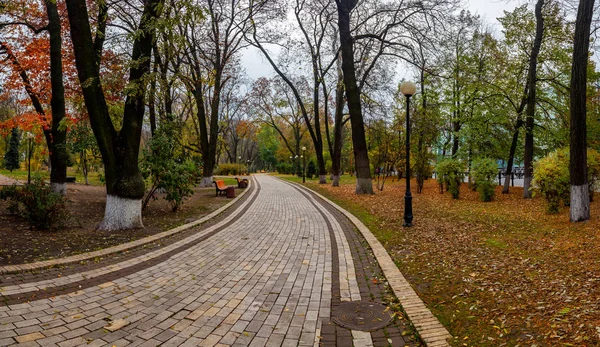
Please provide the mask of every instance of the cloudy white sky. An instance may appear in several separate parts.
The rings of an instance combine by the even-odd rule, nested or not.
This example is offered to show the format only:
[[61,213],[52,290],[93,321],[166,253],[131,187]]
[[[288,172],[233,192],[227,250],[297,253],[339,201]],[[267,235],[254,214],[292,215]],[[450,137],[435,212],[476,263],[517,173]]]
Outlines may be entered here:
[[[503,15],[503,10],[513,10],[517,5],[522,4],[524,0],[465,0],[466,8],[472,12],[481,15],[485,23],[489,24],[493,30],[499,30],[500,26],[496,18]],[[253,80],[260,77],[273,75],[273,71],[266,61],[261,56],[259,52],[249,48],[244,54],[242,60],[243,64],[246,68],[248,76]]]
[[484,20],[484,22],[491,24],[495,27],[499,25],[499,24],[496,18],[503,15],[503,10],[512,10],[523,1],[509,0],[466,0],[467,7],[471,12],[480,14]]

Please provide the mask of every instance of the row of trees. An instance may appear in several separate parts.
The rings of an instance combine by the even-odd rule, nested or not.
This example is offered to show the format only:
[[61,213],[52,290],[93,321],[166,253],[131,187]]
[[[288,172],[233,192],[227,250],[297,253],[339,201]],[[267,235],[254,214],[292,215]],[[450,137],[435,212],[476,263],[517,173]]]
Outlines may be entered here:
[[[5,128],[39,129],[48,147],[53,189],[64,192],[69,143],[78,144],[79,162],[85,162],[91,131],[104,165],[107,189],[106,213],[101,229],[124,229],[141,226],[141,202],[147,189],[138,164],[145,132],[150,136],[167,127],[175,140],[172,156],[186,157],[197,155],[202,159],[202,186],[210,185],[217,162],[245,160],[271,168],[280,162],[306,155],[300,148],[308,146],[316,159],[320,183],[325,183],[330,173],[336,186],[344,166],[356,173],[356,193],[372,194],[371,167],[403,167],[403,98],[398,98],[393,71],[402,63],[407,75],[416,76],[419,87],[413,110],[412,132],[415,166],[428,167],[434,154],[447,155],[468,161],[481,156],[507,159],[507,178],[516,158],[525,162],[527,198],[534,157],[571,142],[567,129],[573,130],[572,169],[585,160],[585,138],[585,107],[597,78],[594,67],[587,59],[587,47],[573,48],[573,36],[582,39],[590,37],[583,14],[572,24],[568,7],[556,0],[537,0],[535,7],[521,6],[501,17],[502,37],[496,37],[479,18],[461,9],[455,0],[396,1],[346,0],[294,0],[290,2],[257,1],[185,0],[96,1],[88,0],[20,0],[1,3],[0,53],[6,58],[2,66],[4,99],[15,98],[28,105],[27,111],[4,121]],[[250,83],[244,76],[240,62],[241,52],[251,48],[258,50],[276,74]],[[580,12],[591,18],[593,1],[583,0]],[[574,188],[583,185],[574,174]],[[577,52],[580,62],[575,65],[572,52]]]

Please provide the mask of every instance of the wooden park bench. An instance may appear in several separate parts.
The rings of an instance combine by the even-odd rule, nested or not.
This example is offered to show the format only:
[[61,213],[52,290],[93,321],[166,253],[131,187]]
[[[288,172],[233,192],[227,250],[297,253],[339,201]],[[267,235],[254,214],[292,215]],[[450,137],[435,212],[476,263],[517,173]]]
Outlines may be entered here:
[[248,179],[241,179],[237,177],[236,178],[238,184],[238,188],[247,188],[248,184]]
[[226,186],[224,180],[214,180],[213,183],[215,184],[216,190],[216,196],[222,195],[226,194],[226,193],[228,186]]

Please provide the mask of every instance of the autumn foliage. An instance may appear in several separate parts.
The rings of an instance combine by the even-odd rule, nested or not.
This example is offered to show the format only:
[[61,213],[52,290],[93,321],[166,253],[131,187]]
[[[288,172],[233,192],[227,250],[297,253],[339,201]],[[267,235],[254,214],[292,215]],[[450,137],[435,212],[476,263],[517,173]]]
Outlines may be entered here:
[[[5,76],[1,98],[15,98],[20,107],[16,116],[0,124],[1,129],[11,128],[17,126],[26,131],[48,129],[52,118],[50,106],[52,94],[50,71],[50,48],[48,31],[44,30],[48,21],[43,1],[16,0],[10,2],[3,13],[7,17],[1,29],[0,55],[7,59],[1,59],[0,70]],[[74,58],[68,36],[68,23],[66,16],[64,3],[58,1],[57,6],[61,16],[63,71],[63,81],[67,98],[72,97],[78,93],[79,88],[74,63]],[[39,100],[42,110],[37,110],[33,107],[30,95],[34,95]]]

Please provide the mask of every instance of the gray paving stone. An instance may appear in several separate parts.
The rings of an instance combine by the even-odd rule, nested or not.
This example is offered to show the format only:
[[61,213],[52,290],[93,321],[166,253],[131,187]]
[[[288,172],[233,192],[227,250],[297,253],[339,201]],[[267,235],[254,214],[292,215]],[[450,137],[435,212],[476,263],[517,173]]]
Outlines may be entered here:
[[16,341],[14,339],[10,338],[0,338],[0,346],[8,346],[16,343]]
[[[7,324],[0,325],[0,341],[11,340],[15,336],[41,331],[49,344],[58,342],[59,346],[70,346],[85,341],[91,344],[152,346],[159,343],[165,346],[206,345],[283,346],[313,343],[322,320],[330,315],[332,265],[330,232],[322,214],[305,196],[289,185],[268,176],[256,176],[261,191],[254,191],[239,207],[247,209],[240,217],[215,234],[157,264],[119,278],[106,280],[104,284],[82,289],[76,293],[0,308],[0,319]],[[84,276],[91,279],[110,273],[118,267],[127,268],[186,244],[229,222],[242,212],[235,213],[211,226],[198,228],[198,232],[188,238],[124,262],[52,280],[43,279],[31,285],[51,286],[76,282]],[[356,283],[350,252],[347,245],[340,241],[337,246],[340,257],[340,278],[345,278],[348,295],[352,295],[352,285]],[[105,330],[105,318],[126,320],[130,324],[110,333]],[[344,239],[343,232],[337,231],[336,238]]]

